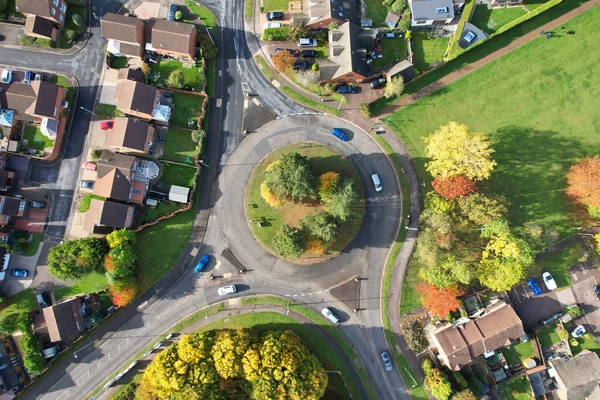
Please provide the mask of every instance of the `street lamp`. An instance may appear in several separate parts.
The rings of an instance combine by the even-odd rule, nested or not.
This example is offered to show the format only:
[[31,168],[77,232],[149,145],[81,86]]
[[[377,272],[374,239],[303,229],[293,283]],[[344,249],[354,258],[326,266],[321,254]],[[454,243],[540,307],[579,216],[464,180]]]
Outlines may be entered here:
[[97,115],[93,112],[87,109],[82,106],[80,106],[80,110],[81,109],[93,115],[94,116],[95,116]]

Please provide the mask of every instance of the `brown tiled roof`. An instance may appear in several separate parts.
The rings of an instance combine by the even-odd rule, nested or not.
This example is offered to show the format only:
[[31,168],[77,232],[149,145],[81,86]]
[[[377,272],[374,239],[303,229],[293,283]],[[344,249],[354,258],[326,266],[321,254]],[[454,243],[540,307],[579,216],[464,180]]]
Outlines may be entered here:
[[0,205],[0,214],[9,216],[13,217],[17,217],[19,213],[19,208],[22,200],[16,199],[11,197],[1,196]]
[[52,6],[51,4],[51,0],[16,0],[15,4],[19,12],[24,13],[39,15],[40,16],[54,18],[51,14],[51,10]]
[[137,182],[133,182],[133,186],[132,188],[130,201],[135,203],[142,204],[145,196],[146,191],[146,187],[145,183],[135,181]]
[[89,232],[94,232],[95,226],[100,225],[119,229],[129,227],[132,225],[127,223],[130,206],[123,204],[114,202],[95,199],[92,199],[89,210],[86,214],[84,229]]
[[30,84],[22,83],[12,83],[6,92],[7,109],[12,109],[21,113],[26,113],[30,115],[36,115],[50,117],[55,117],[54,112],[56,101],[60,88],[59,86],[45,81],[35,81]]
[[146,26],[146,41],[151,44],[154,49],[183,53],[190,53],[190,36],[196,36],[196,31],[194,25],[180,22],[169,21],[162,19],[151,19]]
[[8,88],[6,92],[7,108],[20,112],[25,112],[36,100],[36,94],[31,84],[19,83],[12,83]]
[[81,306],[81,301],[78,297],[73,299],[44,308],[43,311],[47,326],[50,338],[52,342],[67,341],[77,338],[81,332],[85,331],[85,326],[80,322],[78,327],[75,315],[77,315]]
[[115,118],[113,128],[112,130],[107,131],[105,139],[105,145],[111,147],[124,147],[143,152],[146,148],[146,137],[150,123],[132,118]]
[[56,41],[56,35],[52,34],[56,31],[54,27],[54,23],[49,19],[40,17],[36,15],[31,14],[27,16],[25,24],[25,33],[32,33],[46,37]]
[[150,115],[152,115],[154,108],[157,89],[153,86],[142,83],[129,80],[119,82],[116,92],[118,96],[117,104],[117,108],[122,111],[127,112],[131,110]]
[[137,69],[123,68],[119,70],[117,79],[122,80],[131,80],[139,82],[143,82],[144,78],[144,75],[142,71]]
[[139,43],[143,42],[143,29],[138,31],[139,27],[144,25],[144,21],[138,18],[111,13],[106,13],[101,20],[101,35],[106,38],[116,40],[122,42]]
[[119,169],[122,174],[130,177],[135,160],[134,156],[111,152],[104,150],[101,154],[97,161],[97,173],[99,178],[101,178],[107,174],[115,168]]
[[452,364],[461,366],[468,365],[471,361],[471,355],[461,335],[457,329],[444,329],[432,336],[439,351],[445,353]]
[[143,57],[144,47],[138,44],[135,44],[123,42],[119,42],[119,50],[121,54],[139,57]]
[[354,2],[346,0],[323,0],[310,3],[310,19],[307,23],[308,26],[330,18],[340,21],[354,20],[356,15],[356,8],[353,6]]
[[97,177],[94,189],[94,194],[108,198],[127,202],[130,201],[130,196],[132,184],[131,179],[132,170],[135,157],[123,154],[115,153],[107,151],[103,151],[97,162]]
[[34,111],[36,115],[38,115],[50,117],[54,117],[54,110],[56,101],[60,87],[57,85],[48,82],[42,81],[35,81],[30,83],[37,94],[37,99]]

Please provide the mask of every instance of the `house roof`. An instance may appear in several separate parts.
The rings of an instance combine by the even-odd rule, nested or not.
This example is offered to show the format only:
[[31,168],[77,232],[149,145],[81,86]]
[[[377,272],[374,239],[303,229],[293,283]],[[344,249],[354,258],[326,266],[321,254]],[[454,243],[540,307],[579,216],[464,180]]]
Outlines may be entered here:
[[135,111],[146,114],[152,115],[158,90],[153,86],[138,82],[129,80],[123,80],[117,86],[116,93],[118,97],[117,104],[117,108],[125,112],[130,111]]
[[6,91],[6,96],[7,106],[6,108],[15,110],[21,112],[25,112],[36,100],[36,94],[31,84],[19,83],[12,83]]
[[414,77],[414,67],[412,63],[407,60],[402,60],[390,68],[386,73],[389,77],[393,78],[397,75],[401,75],[403,78],[405,83],[413,79]]
[[132,185],[131,178],[135,157],[131,156],[107,151],[103,151],[97,162],[97,177],[94,189],[94,194],[108,198],[123,201],[129,201]]
[[311,25],[330,18],[336,19],[340,21],[353,21],[356,16],[356,6],[354,0],[347,1],[341,0],[314,0],[310,2],[309,19],[306,25]]
[[368,76],[371,71],[366,61],[366,50],[361,45],[357,36],[361,33],[361,28],[351,22],[346,22],[334,30],[329,30],[329,60],[340,66],[333,75],[331,79],[353,72],[363,76]]
[[[410,5],[411,6],[412,18],[414,21],[433,20],[441,20],[454,18],[453,0],[411,0]],[[438,9],[447,8],[447,12],[438,12]]]
[[388,26],[395,27],[399,21],[401,17],[402,16],[398,13],[392,10],[390,10],[386,17],[385,22]]
[[144,152],[146,150],[147,140],[146,140],[148,131],[150,124],[144,121],[132,118],[115,118],[114,120],[113,129],[107,131],[105,138],[105,145],[113,147],[123,147]]
[[122,68],[123,69],[119,69],[117,79],[120,80],[131,80],[139,82],[143,82],[144,78],[144,75],[142,71],[138,69]]
[[124,42],[136,43],[141,44],[144,40],[144,29],[139,28],[144,26],[144,21],[138,18],[111,13],[106,13],[101,20],[101,35],[106,38]]
[[43,311],[47,326],[51,342],[66,341],[75,339],[85,327],[80,325],[78,328],[75,316],[81,308],[81,301],[78,297],[65,301],[43,309]]
[[193,24],[189,24],[180,22],[170,21],[163,19],[151,19],[146,26],[146,42],[152,44],[153,49],[184,53],[190,53],[190,37],[195,37],[197,33]]
[[17,11],[22,13],[33,14],[38,15],[43,17],[56,18],[51,13],[52,3],[51,5],[51,0],[16,0],[15,4]]
[[32,33],[56,40],[56,35],[53,33],[57,30],[54,27],[54,23],[49,19],[38,16],[38,15],[31,14],[27,16],[25,24],[25,32],[29,32]]
[[20,380],[18,376],[11,360],[4,346],[5,345],[0,345],[0,375],[4,390],[10,390],[19,386],[20,384]]
[[600,383],[600,359],[596,353],[589,352],[567,360],[561,359],[553,360],[552,364],[557,374],[567,390],[568,400],[585,399],[596,389]]
[[17,217],[19,213],[19,210],[22,200],[17,199],[10,197],[5,196],[1,196],[0,203],[0,214],[9,216],[13,217]]
[[119,229],[129,227],[132,225],[128,221],[130,206],[124,204],[96,199],[91,199],[90,207],[86,214],[86,218],[84,224],[84,230],[90,232],[94,232],[96,226],[100,225]]
[[12,83],[6,91],[6,102],[7,108],[31,115],[54,117],[54,113],[56,101],[60,87],[57,85],[43,81],[34,81],[29,84],[23,83]]

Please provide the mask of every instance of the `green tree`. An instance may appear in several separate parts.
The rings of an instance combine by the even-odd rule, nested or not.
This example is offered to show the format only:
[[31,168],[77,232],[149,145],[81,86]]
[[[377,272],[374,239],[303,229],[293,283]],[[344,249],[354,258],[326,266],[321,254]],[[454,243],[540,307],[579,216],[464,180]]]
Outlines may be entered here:
[[249,350],[251,345],[257,341],[257,336],[255,332],[249,329],[240,329],[236,331],[232,330],[226,330],[218,331],[215,336],[215,340],[211,350],[211,354],[215,364],[216,371],[223,379],[240,379],[243,375],[243,356]]
[[400,328],[405,339],[409,347],[414,351],[418,353],[428,349],[429,343],[425,334],[425,324],[424,317],[419,315],[419,316],[412,317],[405,320],[401,323]]
[[304,229],[310,236],[325,241],[330,241],[336,238],[339,232],[338,226],[331,215],[323,211],[317,210],[316,212],[307,215],[303,217],[301,222]]
[[176,21],[180,21],[183,17],[183,14],[181,10],[177,10],[175,13],[174,17]]
[[310,32],[306,27],[304,23],[300,23],[302,24],[293,25],[290,29],[288,39],[289,40],[296,42],[301,38],[309,37]]
[[335,21],[333,21],[329,23],[327,27],[328,30],[336,30],[338,27],[338,23]]
[[77,14],[73,14],[72,19],[73,23],[78,27],[80,28],[84,28],[86,24],[84,19],[81,15]]
[[323,174],[319,177],[318,193],[321,200],[324,203],[331,200],[332,196],[337,192],[340,180],[340,175],[338,172],[334,172],[330,171]]
[[468,389],[466,389],[459,392],[452,396],[452,400],[478,400],[478,397],[474,395],[472,391]]
[[391,7],[392,9],[392,10],[399,14],[401,14],[404,9],[406,5],[406,0],[395,0]]
[[[397,97],[401,95],[404,89],[404,81],[401,75],[393,78],[389,81],[385,87],[384,92],[384,96],[387,98]],[[405,0],[399,0],[396,2],[403,1]]]
[[106,241],[103,239],[87,238],[72,240],[66,241],[50,249],[48,257],[48,268],[51,273],[58,278],[63,280],[76,279],[91,272],[99,270],[102,267],[107,250]]
[[506,200],[500,196],[487,196],[481,193],[476,193],[466,197],[458,199],[457,203],[463,216],[464,216],[477,225],[481,226],[489,223],[494,220],[500,219],[507,213]]
[[424,268],[419,271],[419,276],[427,281],[440,288],[446,288],[456,283],[461,283],[466,284],[470,283],[473,278],[473,272],[469,266],[465,262],[458,260],[455,257],[451,256],[444,261],[440,263],[430,265]]
[[269,164],[265,172],[265,178],[264,182],[271,191],[279,198],[287,199],[293,201],[300,201],[306,199],[314,199],[316,196],[313,171],[308,158],[295,152],[291,152],[284,155],[278,160]]
[[403,32],[406,32],[410,30],[411,24],[411,13],[409,8],[407,8],[402,14],[401,20],[399,21],[398,25],[398,29]]
[[425,360],[423,363],[423,369],[425,373],[424,387],[429,390],[430,390],[434,397],[440,400],[447,400],[452,393],[452,388],[450,383],[448,379],[444,373],[440,370],[432,366],[431,361]]
[[302,232],[298,228],[283,224],[273,237],[273,242],[276,252],[283,257],[292,257],[297,258],[305,251]]
[[136,400],[136,392],[139,386],[140,385],[136,382],[129,382],[128,384],[123,387],[116,397],[115,400]]
[[334,217],[342,221],[346,221],[354,218],[357,214],[357,210],[360,204],[360,200],[353,181],[349,178],[344,178],[340,184],[337,192],[331,196],[331,199],[324,204],[328,212]]
[[179,70],[175,70],[170,74],[166,81],[166,86],[170,88],[178,89],[182,89],[185,85],[185,82],[183,72]]
[[429,230],[424,230],[420,232],[415,251],[415,256],[421,265],[426,266],[431,266],[436,265],[439,261],[441,257],[441,252],[439,247],[436,242],[434,235],[434,233]]

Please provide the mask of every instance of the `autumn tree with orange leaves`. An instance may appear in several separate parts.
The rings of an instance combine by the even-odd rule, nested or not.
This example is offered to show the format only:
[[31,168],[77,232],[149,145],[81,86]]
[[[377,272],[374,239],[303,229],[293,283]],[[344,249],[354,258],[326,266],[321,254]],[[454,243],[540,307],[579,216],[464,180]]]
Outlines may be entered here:
[[477,192],[477,184],[463,175],[457,175],[445,178],[438,177],[432,181],[432,187],[439,195],[447,199],[451,200],[455,198],[464,198],[469,195]]
[[593,157],[587,157],[581,160],[572,166],[567,174],[567,194],[577,201],[587,206],[590,215],[595,218],[600,218],[600,156],[597,155]]
[[287,51],[280,51],[272,57],[272,60],[276,71],[280,72],[284,72],[291,68],[295,62],[295,57]]
[[428,283],[422,283],[415,288],[420,295],[420,301],[424,308],[434,315],[441,319],[443,319],[450,312],[458,309],[460,305],[459,301],[457,297],[465,293],[457,287],[459,285],[453,285],[446,288],[440,288]]

